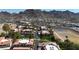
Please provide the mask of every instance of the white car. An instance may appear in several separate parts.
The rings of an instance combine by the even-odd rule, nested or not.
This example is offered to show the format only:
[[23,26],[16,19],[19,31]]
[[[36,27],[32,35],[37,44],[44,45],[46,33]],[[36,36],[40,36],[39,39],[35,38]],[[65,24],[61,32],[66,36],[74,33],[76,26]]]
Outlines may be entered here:
[[46,45],[46,50],[58,50],[58,48],[56,46],[52,45]]
[[54,43],[50,43],[45,46],[46,50],[59,50],[60,49],[58,45]]

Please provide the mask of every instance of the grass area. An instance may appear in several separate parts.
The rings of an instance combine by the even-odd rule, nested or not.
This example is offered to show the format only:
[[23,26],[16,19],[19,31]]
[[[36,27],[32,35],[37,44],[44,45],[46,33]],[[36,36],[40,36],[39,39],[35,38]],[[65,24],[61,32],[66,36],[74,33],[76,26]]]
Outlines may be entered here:
[[30,34],[28,35],[24,35],[20,38],[34,38],[34,36]]

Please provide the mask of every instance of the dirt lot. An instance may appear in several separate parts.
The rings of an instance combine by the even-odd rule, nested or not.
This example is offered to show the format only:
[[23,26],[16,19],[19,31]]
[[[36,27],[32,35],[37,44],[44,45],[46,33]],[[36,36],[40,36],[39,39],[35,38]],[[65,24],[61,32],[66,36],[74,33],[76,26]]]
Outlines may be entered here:
[[79,44],[79,33],[74,31],[65,29],[66,30],[61,29],[63,30],[55,30],[55,31],[61,38],[65,40],[67,38],[64,36],[68,36],[68,39],[72,42],[76,44]]

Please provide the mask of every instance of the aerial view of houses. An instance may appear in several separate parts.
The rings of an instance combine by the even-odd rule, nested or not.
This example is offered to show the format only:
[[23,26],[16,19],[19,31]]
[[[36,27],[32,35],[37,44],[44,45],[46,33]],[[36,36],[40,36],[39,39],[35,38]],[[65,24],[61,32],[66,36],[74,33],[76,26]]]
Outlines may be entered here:
[[[3,9],[5,10],[1,9],[3,10],[0,13],[0,50],[79,50],[79,13],[75,13],[71,11],[67,10],[63,11],[51,10],[50,11],[39,9],[24,9],[21,11],[18,10],[18,13],[12,11],[14,10],[11,9],[7,9],[9,10]],[[14,12],[12,13],[8,12],[10,11]],[[13,9],[15,10],[17,9]]]

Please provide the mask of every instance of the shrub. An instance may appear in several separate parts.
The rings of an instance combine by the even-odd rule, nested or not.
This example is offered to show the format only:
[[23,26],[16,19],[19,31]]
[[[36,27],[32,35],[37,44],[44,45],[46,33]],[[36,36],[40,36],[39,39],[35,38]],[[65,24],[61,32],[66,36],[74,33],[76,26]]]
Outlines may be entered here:
[[79,45],[73,43],[68,40],[63,41],[65,42],[60,42],[58,43],[61,49],[64,50],[78,50],[79,49]]

